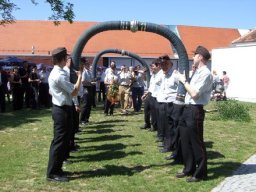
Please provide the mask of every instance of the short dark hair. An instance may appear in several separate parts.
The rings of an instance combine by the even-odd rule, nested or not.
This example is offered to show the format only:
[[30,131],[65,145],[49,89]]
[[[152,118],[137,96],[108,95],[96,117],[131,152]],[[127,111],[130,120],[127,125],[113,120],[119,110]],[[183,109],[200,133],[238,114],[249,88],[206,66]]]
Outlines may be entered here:
[[80,59],[80,63],[81,61],[84,65],[85,64],[89,63],[88,59],[85,57],[81,57]]
[[156,59],[152,61],[152,64],[156,65],[154,66],[159,66],[160,64],[160,63],[159,59]]
[[169,56],[166,54],[163,55],[158,57],[158,60],[161,62],[171,60]]

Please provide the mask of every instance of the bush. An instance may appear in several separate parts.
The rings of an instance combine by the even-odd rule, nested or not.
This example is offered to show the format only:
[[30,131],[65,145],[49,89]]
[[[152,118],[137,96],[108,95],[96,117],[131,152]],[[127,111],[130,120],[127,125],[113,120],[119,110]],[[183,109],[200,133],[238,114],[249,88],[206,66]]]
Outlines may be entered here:
[[215,108],[216,108],[218,113],[217,116],[219,119],[226,120],[231,120],[248,122],[252,119],[251,118],[249,114],[249,106],[246,105],[235,100],[231,99],[232,100],[223,101],[219,101],[215,103]]

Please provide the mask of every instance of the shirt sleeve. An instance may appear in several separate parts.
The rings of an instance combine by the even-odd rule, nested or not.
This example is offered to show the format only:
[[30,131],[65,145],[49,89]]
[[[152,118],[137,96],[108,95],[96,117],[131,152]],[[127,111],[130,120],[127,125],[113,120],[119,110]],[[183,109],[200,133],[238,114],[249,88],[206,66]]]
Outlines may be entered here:
[[208,74],[202,74],[204,75],[200,75],[200,77],[198,79],[196,84],[194,84],[196,90],[199,94],[199,95],[204,92],[206,92],[210,89],[209,88],[211,89],[212,85],[212,76]]
[[60,76],[59,81],[60,87],[68,93],[70,94],[72,93],[74,89],[74,85],[70,82],[66,74],[64,73],[63,72]]

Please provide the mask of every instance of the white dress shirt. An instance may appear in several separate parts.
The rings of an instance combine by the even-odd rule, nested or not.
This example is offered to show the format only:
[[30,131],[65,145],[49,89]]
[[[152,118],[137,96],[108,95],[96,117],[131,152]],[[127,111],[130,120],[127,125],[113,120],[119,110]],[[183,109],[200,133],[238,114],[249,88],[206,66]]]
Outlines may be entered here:
[[55,65],[49,76],[48,80],[49,84],[49,89],[50,93],[52,96],[52,103],[55,105],[60,106],[67,105],[72,106],[72,98],[71,93],[73,92],[74,88],[74,86],[70,81],[66,71],[65,71],[60,67],[56,65]]
[[160,103],[167,103],[174,102],[176,98],[178,85],[178,77],[171,68],[167,73],[167,74],[162,73],[161,78],[161,83],[160,88],[157,95],[157,101]]
[[211,73],[207,66],[202,66],[196,70],[190,82],[190,84],[194,90],[195,89],[198,93],[199,95],[199,99],[195,100],[194,101],[188,93],[187,93],[185,97],[185,104],[204,105],[208,104],[208,103],[210,99],[212,88],[213,78]]

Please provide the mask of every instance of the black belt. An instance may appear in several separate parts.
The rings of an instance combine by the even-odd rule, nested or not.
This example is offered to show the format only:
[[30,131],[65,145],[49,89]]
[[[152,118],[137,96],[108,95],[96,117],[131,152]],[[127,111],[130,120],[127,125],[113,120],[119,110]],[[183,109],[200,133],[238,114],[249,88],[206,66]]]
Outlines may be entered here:
[[72,107],[73,106],[66,105],[60,106],[53,104],[53,106],[59,108],[64,109],[68,109]]
[[185,104],[185,107],[188,108],[196,107],[199,108],[203,108],[204,106],[205,105],[197,104]]
[[167,103],[163,102],[159,102],[159,104],[165,104],[169,106],[172,106],[173,104],[173,102],[165,102]]

